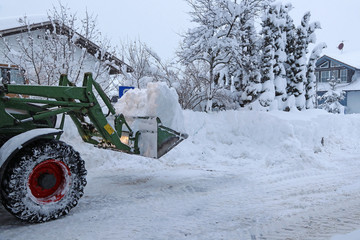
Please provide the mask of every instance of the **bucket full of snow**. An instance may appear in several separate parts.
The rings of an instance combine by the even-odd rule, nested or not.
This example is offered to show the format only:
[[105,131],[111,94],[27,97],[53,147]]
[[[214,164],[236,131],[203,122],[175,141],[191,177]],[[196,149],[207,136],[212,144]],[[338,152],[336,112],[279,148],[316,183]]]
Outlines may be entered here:
[[159,158],[169,151],[182,141],[187,138],[187,134],[182,133],[184,129],[182,110],[178,101],[178,96],[174,88],[169,88],[165,83],[158,82],[154,83],[148,83],[147,89],[137,89],[129,90],[114,106],[117,113],[124,115],[130,129],[134,132],[140,132],[138,143],[140,154],[147,157]]

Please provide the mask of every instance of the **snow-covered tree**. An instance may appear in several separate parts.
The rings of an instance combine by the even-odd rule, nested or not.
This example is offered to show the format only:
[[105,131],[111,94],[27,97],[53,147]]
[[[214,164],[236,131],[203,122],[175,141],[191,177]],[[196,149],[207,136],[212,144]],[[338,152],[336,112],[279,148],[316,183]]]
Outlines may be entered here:
[[[84,72],[92,72],[94,79],[98,81],[106,91],[113,80],[109,73],[109,62],[105,53],[110,54],[115,52],[110,48],[109,41],[105,39],[101,39],[99,31],[97,28],[96,17],[87,13],[84,19],[79,22],[77,20],[76,14],[71,13],[69,8],[60,4],[58,8],[55,7],[48,12],[47,20],[51,22],[52,28],[44,29],[41,34],[32,32],[29,27],[31,23],[27,16],[20,19],[19,23],[29,29],[17,37],[16,41],[8,41],[7,37],[2,38],[5,48],[2,49],[2,53],[10,63],[18,65],[25,70],[26,78],[30,80],[30,84],[51,85],[56,85],[58,81],[60,74],[67,74],[70,81],[75,84],[79,84],[83,77]],[[91,55],[85,45],[90,43],[78,44],[80,35],[95,43],[99,46],[99,51]]]
[[259,99],[266,98],[266,100],[262,100],[263,103],[266,102],[266,104],[260,104],[269,107],[275,99],[275,103],[279,109],[283,109],[283,102],[287,99],[286,90],[286,73],[284,64],[286,60],[285,45],[286,47],[286,31],[285,33],[286,15],[288,12],[288,8],[280,3],[276,3],[271,5],[267,8],[262,20],[262,32],[261,30],[263,44],[262,45],[261,71],[262,85],[262,93]]
[[289,94],[295,96],[295,102],[296,106],[299,110],[303,110],[306,105],[305,91],[305,87],[307,80],[306,76],[307,68],[307,59],[308,47],[310,43],[314,43],[316,39],[314,32],[317,28],[320,28],[320,24],[316,22],[309,24],[311,14],[308,12],[304,14],[302,19],[301,24],[296,30],[295,46],[294,51],[294,64],[290,67],[293,72],[291,77],[294,78],[289,79],[290,83]]
[[179,80],[179,84],[176,88],[177,92],[179,96],[179,102],[183,109],[202,110],[201,104],[206,100],[206,94],[203,90],[204,86],[203,85],[207,78],[206,74],[207,66],[203,66],[201,63],[197,63],[199,65],[195,65],[196,63],[187,64],[183,72],[182,76]]
[[164,82],[170,87],[177,87],[178,85],[179,80],[181,71],[179,67],[173,62],[165,62],[161,59],[157,53],[150,48],[147,48],[147,52],[150,54],[151,58],[152,69],[154,81],[160,81]]
[[251,104],[250,108],[262,108],[268,110],[272,104],[275,98],[274,72],[275,43],[275,39],[273,34],[274,24],[274,17],[273,17],[275,9],[272,5],[266,11],[262,19],[262,32],[261,30],[262,38],[262,50],[263,48],[262,54],[260,68],[261,66],[261,77],[262,89],[260,95],[256,101]]
[[[208,67],[207,76],[207,110],[211,110],[213,98],[216,98],[216,94],[227,91],[228,95],[232,95],[231,88],[240,91],[245,87],[248,76],[244,70],[244,66],[251,65],[247,64],[255,58],[249,59],[248,51],[256,51],[254,36],[249,40],[249,44],[245,43],[243,35],[256,33],[253,26],[251,30],[250,24],[254,24],[254,16],[258,14],[260,10],[272,0],[244,0],[240,1],[232,0],[187,0],[194,11],[190,13],[193,21],[197,26],[189,30],[184,37],[182,48],[179,52],[179,56],[184,64],[194,63],[196,61],[204,62]],[[251,69],[258,69],[256,66]],[[246,96],[245,99],[252,98]],[[259,79],[258,74],[255,78]]]
[[178,93],[180,105],[185,109],[202,110],[202,102],[206,100],[206,95],[203,91],[207,82],[206,73],[206,67],[200,63],[191,63],[185,66],[185,69],[181,69],[173,63],[164,63],[156,53],[142,41],[138,40],[134,41],[122,42],[121,45],[120,54],[128,64],[132,66],[134,72],[125,73],[119,84],[133,86],[137,88],[147,88],[147,83],[159,81],[164,82],[170,87],[174,87]]
[[[207,98],[206,111],[212,111],[213,98],[219,88],[215,83],[215,77],[224,65],[229,63],[231,56],[229,50],[232,42],[229,36],[229,30],[225,24],[222,8],[220,7],[223,1],[209,0],[186,0],[194,11],[190,13],[193,22],[198,26],[189,30],[184,37],[181,49],[178,53],[181,60],[185,65],[199,61],[205,63],[208,67],[206,88]],[[237,16],[233,16],[234,19]]]
[[285,48],[286,58],[285,64],[287,84],[286,86],[287,98],[285,103],[283,109],[287,111],[295,107],[295,99],[293,95],[293,86],[292,82],[295,77],[295,54],[296,28],[293,20],[289,13],[293,8],[291,4],[286,4],[284,7],[285,10],[283,14],[285,21],[284,31],[286,36],[286,44]]
[[257,99],[262,89],[260,68],[259,64],[260,54],[258,42],[259,38],[257,34],[255,29],[254,18],[250,17],[247,19],[245,14],[243,21],[244,30],[242,38],[243,47],[241,63],[244,74],[243,86],[242,91],[243,90],[241,97],[241,105],[243,106],[248,104],[252,102]]
[[153,78],[156,73],[156,69],[152,65],[152,57],[145,43],[144,43],[139,40],[131,42],[123,42],[121,45],[120,53],[124,60],[133,68],[134,72],[124,74],[123,80],[124,80],[123,84],[139,88],[145,88],[148,82],[152,82],[154,80]]
[[[184,64],[202,62],[208,68],[206,72],[207,110],[211,108],[216,94],[228,90],[226,95],[230,96],[242,106],[248,106],[252,109],[279,109],[290,110],[296,106],[300,110],[305,108],[305,96],[307,84],[307,66],[306,55],[308,51],[308,45],[315,42],[314,32],[318,27],[317,23],[309,24],[310,13],[305,14],[300,27],[296,28],[289,13],[292,8],[292,4],[269,4],[273,1],[235,0],[223,0],[219,1],[211,0],[187,0],[194,10],[191,14],[193,22],[197,23],[197,27],[189,30],[185,36],[179,56]],[[261,30],[258,34],[255,28],[255,23],[258,19],[259,13],[263,13]]]
[[319,101],[323,101],[323,103],[319,105],[319,108],[323,109],[329,112],[329,113],[342,114],[344,113],[344,106],[339,102],[344,99],[345,95],[344,91],[340,90],[336,90],[336,85],[342,80],[335,78],[337,77],[333,76],[329,80],[330,90],[328,91],[323,95],[319,97]]
[[310,109],[315,107],[316,95],[316,79],[315,72],[316,64],[317,60],[321,57],[321,53],[323,49],[327,47],[325,43],[319,43],[312,51],[311,55],[310,56],[309,61],[307,65],[307,69],[306,78],[307,80],[305,88],[306,88],[306,92],[305,96],[306,100],[306,109]]
[[274,10],[273,23],[274,21],[273,36],[275,38],[275,42],[274,69],[274,73],[275,95],[275,99],[277,102],[279,110],[284,110],[284,103],[287,99],[286,87],[287,85],[285,65],[287,58],[285,50],[287,40],[286,39],[286,33],[285,29],[286,25],[286,18],[288,14],[288,7],[278,3],[273,6]]
[[239,90],[242,91],[240,103],[243,107],[257,99],[262,89],[260,69],[259,63],[260,55],[259,37],[255,27],[255,13],[252,9],[256,9],[254,2],[244,1],[243,0],[241,12],[239,16],[238,30],[236,31],[235,36],[237,40],[237,44],[233,48],[233,60],[236,71],[235,78],[242,79]]
[[300,110],[304,109],[305,105],[305,93],[306,71],[306,64],[307,42],[307,31],[310,14],[309,12],[304,15],[301,24],[297,29],[296,34],[297,32],[295,43],[295,50],[294,54],[295,62],[295,66],[294,79],[290,79],[291,84],[292,88],[292,93],[295,97],[296,101],[296,107]]

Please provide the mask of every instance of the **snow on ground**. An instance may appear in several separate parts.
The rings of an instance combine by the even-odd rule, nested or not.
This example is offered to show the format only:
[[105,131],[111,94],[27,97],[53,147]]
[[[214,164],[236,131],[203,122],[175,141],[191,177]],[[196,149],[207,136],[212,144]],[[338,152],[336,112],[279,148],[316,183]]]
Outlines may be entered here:
[[0,240],[27,239],[59,239],[63,240],[78,239],[157,239],[233,239],[237,240],[278,239],[332,239],[349,239],[346,234],[360,228],[360,145],[360,115],[332,115],[320,110],[312,110],[304,112],[280,112],[230,111],[214,113],[183,111],[185,131],[190,137],[159,159],[148,158],[96,148],[81,141],[71,121],[66,122],[63,140],[75,147],[86,161],[88,172],[88,182],[84,196],[76,207],[66,216],[54,221],[33,225],[20,222],[0,207]]

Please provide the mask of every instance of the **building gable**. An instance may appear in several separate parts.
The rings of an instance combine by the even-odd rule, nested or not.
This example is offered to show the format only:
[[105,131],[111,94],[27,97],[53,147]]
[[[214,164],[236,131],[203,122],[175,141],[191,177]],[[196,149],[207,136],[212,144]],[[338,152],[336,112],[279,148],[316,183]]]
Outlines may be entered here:
[[45,30],[49,29],[51,31],[55,30],[58,34],[62,34],[67,36],[72,39],[76,34],[76,39],[75,43],[78,47],[86,49],[88,53],[92,55],[100,61],[107,61],[110,69],[110,74],[118,74],[122,73],[123,69],[126,69],[126,72],[133,72],[132,67],[128,65],[116,57],[112,54],[108,52],[102,52],[101,48],[90,40],[75,32],[70,28],[64,25],[60,25],[58,21],[45,21],[43,22],[30,24],[25,26],[20,26],[7,29],[0,30],[0,37],[7,37],[23,33],[29,31]]
[[326,55],[325,55],[318,59],[318,61],[316,63],[316,68],[322,68],[321,66],[327,63],[329,64],[329,68],[338,67],[342,67],[356,71],[358,69],[350,65],[333,58],[330,57]]
[[328,82],[331,78],[340,79],[341,84],[342,83],[350,83],[352,80],[352,78],[355,73],[358,69],[350,65],[336,59],[330,57],[326,55],[324,55],[316,62],[316,66],[315,73],[317,80],[317,82],[322,83]]

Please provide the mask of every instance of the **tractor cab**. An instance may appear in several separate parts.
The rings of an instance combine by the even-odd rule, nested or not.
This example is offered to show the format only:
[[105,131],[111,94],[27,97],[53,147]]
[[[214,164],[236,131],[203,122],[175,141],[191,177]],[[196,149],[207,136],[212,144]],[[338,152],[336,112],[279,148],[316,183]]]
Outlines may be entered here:
[[24,77],[24,70],[20,69],[19,66],[15,65],[5,64],[0,64],[0,80],[2,84],[14,84],[21,85],[26,84],[26,81]]
[[[18,66],[17,65],[3,64],[0,63],[0,85],[3,84],[8,84],[21,85],[28,84],[28,81],[25,79],[24,74],[25,71]],[[26,98],[27,97],[26,95],[14,94],[7,94],[7,96],[12,97],[22,97]]]

